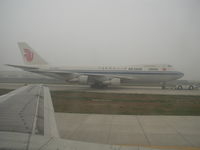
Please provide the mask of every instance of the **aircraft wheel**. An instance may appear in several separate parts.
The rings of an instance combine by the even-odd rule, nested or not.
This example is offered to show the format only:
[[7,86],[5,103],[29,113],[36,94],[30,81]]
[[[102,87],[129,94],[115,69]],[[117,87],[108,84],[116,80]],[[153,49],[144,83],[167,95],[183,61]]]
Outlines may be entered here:
[[92,84],[91,87],[92,88],[96,88],[98,86],[96,84]]
[[180,90],[182,90],[183,89],[181,85],[179,85],[177,89]]
[[161,88],[164,90],[165,88],[166,90],[166,86],[164,84]]
[[166,83],[164,81],[161,85],[161,89],[164,89],[162,90],[166,89]]
[[191,90],[195,89],[194,88],[191,84],[188,89]]

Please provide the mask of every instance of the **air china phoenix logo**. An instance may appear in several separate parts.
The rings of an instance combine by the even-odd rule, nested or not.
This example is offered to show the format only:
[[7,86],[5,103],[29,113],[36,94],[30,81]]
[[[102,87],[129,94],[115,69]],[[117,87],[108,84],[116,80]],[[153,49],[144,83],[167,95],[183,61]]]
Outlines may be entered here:
[[33,60],[33,56],[34,54],[28,49],[24,49],[24,56],[28,62],[31,62]]

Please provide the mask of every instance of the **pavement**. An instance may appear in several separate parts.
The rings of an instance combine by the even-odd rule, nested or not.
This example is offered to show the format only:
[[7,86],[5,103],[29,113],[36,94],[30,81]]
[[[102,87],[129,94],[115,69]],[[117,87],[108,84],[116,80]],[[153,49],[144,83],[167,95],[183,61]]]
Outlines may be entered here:
[[[49,87],[51,91],[79,91],[90,92],[109,93],[118,93],[137,94],[153,94],[172,95],[200,95],[200,91],[199,89],[191,90],[183,90],[167,89],[163,90],[159,87],[140,86],[122,86],[110,87],[103,89],[95,89],[91,88],[87,85],[76,85],[58,84],[45,84],[45,86]],[[24,86],[24,84],[10,83],[0,83],[0,89],[15,89]]]
[[61,137],[65,139],[76,140],[80,141],[100,143],[107,144],[126,145],[131,146],[142,146],[162,148],[181,148],[185,147],[190,149],[195,147],[200,149],[200,116],[148,116],[126,115],[110,115],[88,114],[64,113],[55,113],[56,120],[58,129]]

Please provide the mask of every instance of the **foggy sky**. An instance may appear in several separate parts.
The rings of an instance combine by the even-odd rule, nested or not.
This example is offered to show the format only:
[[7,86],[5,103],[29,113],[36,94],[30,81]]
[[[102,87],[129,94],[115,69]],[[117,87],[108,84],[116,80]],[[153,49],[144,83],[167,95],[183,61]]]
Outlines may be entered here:
[[2,64],[23,64],[17,44],[20,41],[25,41],[42,56],[46,61],[52,65],[66,65],[73,66],[82,65],[111,65],[115,66],[120,65],[155,64],[172,64],[177,70],[182,71],[185,75],[184,79],[200,80],[200,0],[31,0],[0,0],[0,68],[5,69]]

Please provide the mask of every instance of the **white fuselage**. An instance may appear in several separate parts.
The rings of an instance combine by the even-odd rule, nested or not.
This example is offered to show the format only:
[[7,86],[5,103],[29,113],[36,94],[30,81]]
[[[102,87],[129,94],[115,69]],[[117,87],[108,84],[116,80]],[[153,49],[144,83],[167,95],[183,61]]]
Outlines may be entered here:
[[90,74],[99,76],[100,75],[105,76],[105,78],[109,79],[109,77],[113,77],[120,78],[122,83],[130,82],[135,83],[160,83],[169,81],[176,80],[182,77],[183,77],[184,74],[180,72],[174,70],[174,68],[170,65],[139,65],[135,66],[124,66],[118,67],[114,66],[110,66],[90,67],[66,67],[58,68],[54,67],[49,69],[65,72],[72,72],[80,74]]

